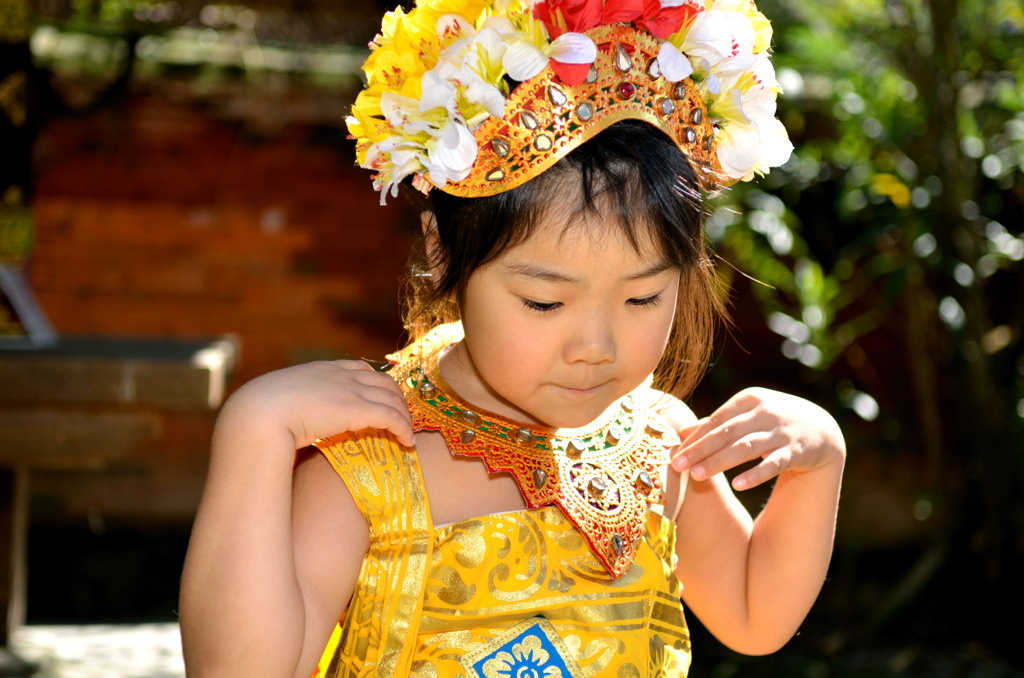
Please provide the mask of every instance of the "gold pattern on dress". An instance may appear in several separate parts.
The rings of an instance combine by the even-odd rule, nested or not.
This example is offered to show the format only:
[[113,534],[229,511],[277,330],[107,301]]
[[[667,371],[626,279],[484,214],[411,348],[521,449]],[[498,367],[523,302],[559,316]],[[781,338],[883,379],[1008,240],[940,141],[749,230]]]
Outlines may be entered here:
[[[388,358],[396,364],[392,372],[407,396],[415,429],[441,432],[452,454],[481,457],[490,472],[512,473],[529,508],[557,505],[581,531],[607,571],[617,578],[628,570],[636,554],[635,544],[643,535],[649,503],[665,503],[660,471],[669,461],[668,449],[680,443],[678,437],[653,409],[661,395],[645,384],[624,397],[588,430],[565,430],[511,421],[496,414],[471,407],[450,390],[440,374],[439,357],[445,348],[463,338],[460,324],[441,325],[419,341]],[[651,482],[650,490],[636,481],[636,471],[643,471]]]
[[[417,656],[435,659],[439,675],[464,675],[459,660],[450,658],[453,639],[459,630],[472,629],[471,639],[459,635],[462,651],[482,656],[495,649],[494,639],[525,618],[541,616],[550,621],[572,659],[587,676],[648,676],[650,672],[682,678],[689,660],[688,648],[689,638],[679,599],[680,587],[668,563],[655,554],[674,552],[675,523],[650,511],[645,536],[636,561],[628,574],[616,580],[603,568],[573,524],[555,506],[542,509],[514,511],[467,520],[437,529],[433,552],[433,567],[428,575],[420,631],[421,651]],[[676,670],[663,672],[660,665],[648,664],[648,647],[655,636],[659,638],[659,663]],[[445,603],[444,599],[460,601],[458,605]],[[472,588],[472,597],[464,596]]]
[[[334,631],[315,675],[319,678],[345,678],[363,675],[467,678],[461,658],[490,644],[524,620],[544,618],[562,645],[560,652],[586,676],[685,676],[689,662],[689,637],[680,599],[681,587],[674,575],[676,526],[672,520],[647,509],[641,534],[628,545],[636,553],[631,567],[619,577],[612,576],[574,521],[556,505],[471,518],[441,527],[434,527],[416,451],[401,445],[387,432],[369,430],[335,436],[316,443],[347,486],[368,526],[370,541],[346,614]],[[519,442],[516,423],[505,433],[509,447],[532,450],[542,444],[544,455],[552,456],[552,437],[565,443],[566,437],[530,427],[531,442]],[[572,432],[589,446],[578,461],[590,463],[605,425],[619,418],[616,412],[592,432]],[[482,418],[475,430],[484,441],[488,435],[483,429],[494,424],[488,413],[473,409]],[[636,467],[618,488],[619,492],[635,492]],[[533,658],[521,644],[519,659],[532,662]],[[642,413],[645,401],[637,396],[634,411]],[[421,398],[417,392],[408,397],[411,406]],[[648,417],[640,416],[637,424],[643,431]],[[632,428],[623,434],[626,442],[634,435]],[[505,650],[515,660],[514,644]]]
[[422,604],[426,569],[429,564],[432,534],[429,507],[416,458],[391,438],[346,433],[315,442],[347,486],[369,527],[370,545],[342,626],[332,637],[318,668],[319,675],[331,678],[358,674],[352,666],[372,666],[381,675],[406,675],[411,663],[416,629]]

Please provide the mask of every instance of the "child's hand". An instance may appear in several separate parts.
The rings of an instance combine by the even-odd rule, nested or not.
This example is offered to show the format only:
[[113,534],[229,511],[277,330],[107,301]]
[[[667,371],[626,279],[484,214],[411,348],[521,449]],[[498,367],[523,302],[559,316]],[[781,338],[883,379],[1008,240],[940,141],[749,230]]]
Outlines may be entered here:
[[403,445],[413,445],[413,432],[410,414],[401,390],[391,376],[376,371],[365,362],[354,360],[313,362],[283,369],[260,376],[239,389],[226,404],[223,416],[240,416],[243,421],[278,424],[287,429],[294,439],[296,450],[306,447],[318,439],[344,432],[370,428],[391,431]]
[[737,491],[757,486],[785,472],[807,472],[842,460],[845,454],[845,443],[837,423],[830,414],[818,406],[802,398],[762,388],[748,388],[736,394],[710,416],[680,430],[681,445],[673,460],[674,467],[681,471],[689,468],[694,480],[702,481],[745,462],[759,458],[764,460],[733,479],[732,485]]

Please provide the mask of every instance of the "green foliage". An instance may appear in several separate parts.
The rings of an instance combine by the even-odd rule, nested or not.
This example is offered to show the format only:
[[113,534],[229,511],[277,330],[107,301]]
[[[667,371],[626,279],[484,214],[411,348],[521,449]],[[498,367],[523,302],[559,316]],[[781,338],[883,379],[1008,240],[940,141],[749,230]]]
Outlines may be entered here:
[[[1001,580],[998,596],[1021,590],[1017,575],[1024,564],[1024,510],[1017,486],[1024,473],[1024,6],[1018,0],[761,0],[759,6],[775,22],[776,68],[784,91],[778,111],[797,148],[790,162],[757,184],[736,186],[723,196],[707,230],[725,259],[757,280],[749,283],[769,328],[778,335],[781,353],[802,364],[801,372],[862,418],[859,439],[920,460],[920,496],[928,497],[927,528],[935,557],[924,556],[876,607],[877,617],[907,607],[944,570],[959,568],[952,580]],[[719,267],[733,284],[746,284],[727,267]]]
[[[828,371],[859,338],[879,326],[921,283],[935,296],[931,317],[962,359],[1008,351],[1020,356],[1021,310],[1018,303],[996,308],[1022,272],[1024,209],[1024,12],[1019,2],[974,0],[938,3],[950,16],[937,16],[924,1],[811,3],[779,0],[779,8],[760,3],[776,21],[776,67],[786,92],[780,100],[780,116],[790,130],[797,149],[791,161],[757,187],[739,185],[724,198],[725,210],[714,217],[708,230],[731,259],[765,285],[753,285],[771,327],[783,337],[782,352],[815,370]],[[1011,393],[1002,408],[1017,409]],[[977,316],[967,328],[967,311]],[[1022,395],[1019,373],[1015,396]]]

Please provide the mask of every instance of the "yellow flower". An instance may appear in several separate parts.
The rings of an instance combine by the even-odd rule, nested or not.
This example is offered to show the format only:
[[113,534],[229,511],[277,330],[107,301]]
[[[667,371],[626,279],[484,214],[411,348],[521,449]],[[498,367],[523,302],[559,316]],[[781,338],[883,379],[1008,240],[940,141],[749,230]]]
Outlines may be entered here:
[[381,48],[372,53],[366,67],[373,69],[367,75],[368,88],[384,91],[394,91],[413,98],[418,98],[420,91],[420,81],[424,73],[428,70],[427,65],[423,60],[417,57],[417,52],[408,49],[402,50],[396,50],[388,48]]
[[765,53],[770,50],[773,33],[771,23],[764,14],[755,10],[747,15],[751,23],[755,30],[755,36],[754,53]]

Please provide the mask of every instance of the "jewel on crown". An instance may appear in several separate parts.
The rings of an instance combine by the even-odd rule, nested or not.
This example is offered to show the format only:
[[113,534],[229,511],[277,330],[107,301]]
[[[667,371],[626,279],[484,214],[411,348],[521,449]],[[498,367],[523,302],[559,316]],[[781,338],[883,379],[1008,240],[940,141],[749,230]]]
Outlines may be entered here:
[[385,200],[407,176],[423,192],[435,187],[458,196],[479,197],[507,191],[542,173],[582,143],[621,119],[641,119],[664,131],[689,158],[708,188],[761,174],[787,160],[793,147],[774,111],[778,85],[768,54],[772,28],[750,0],[509,0],[424,0],[406,15],[401,9],[388,13],[365,66],[367,86],[357,99],[347,123],[357,143],[357,162],[375,173],[374,184]]

